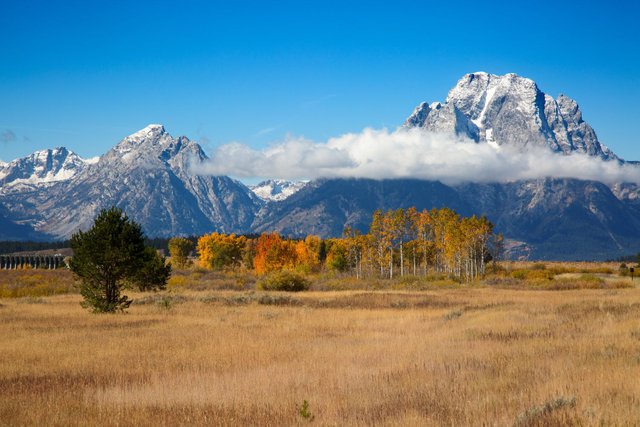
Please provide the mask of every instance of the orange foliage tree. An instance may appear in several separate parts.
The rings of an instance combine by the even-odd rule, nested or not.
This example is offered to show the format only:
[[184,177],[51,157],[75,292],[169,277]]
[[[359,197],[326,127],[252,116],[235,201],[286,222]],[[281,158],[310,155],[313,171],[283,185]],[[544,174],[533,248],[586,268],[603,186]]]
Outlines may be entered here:
[[295,247],[289,241],[285,240],[277,233],[263,233],[258,238],[256,243],[255,254],[253,260],[254,269],[257,273],[262,274],[285,269],[293,269],[295,265],[295,260],[296,254]]

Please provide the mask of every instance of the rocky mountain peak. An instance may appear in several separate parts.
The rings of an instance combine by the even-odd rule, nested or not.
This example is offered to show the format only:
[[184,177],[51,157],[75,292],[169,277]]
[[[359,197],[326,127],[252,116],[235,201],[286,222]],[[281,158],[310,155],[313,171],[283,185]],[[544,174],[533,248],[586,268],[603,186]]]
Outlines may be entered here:
[[582,114],[577,103],[566,95],[560,95],[557,100],[541,91],[533,80],[511,73],[501,76],[484,72],[477,72],[464,75],[449,93],[446,102],[435,109],[435,104],[421,103],[406,121],[405,127],[420,127],[432,132],[450,132],[467,137],[477,142],[483,142],[514,147],[521,150],[536,146],[545,147],[562,154],[583,153],[609,160],[618,159],[607,147],[600,143],[594,131],[582,118]]
[[133,139],[138,138],[149,138],[150,136],[161,135],[167,132],[162,124],[150,124],[138,131],[128,137]]
[[156,124],[150,124],[144,128],[122,139],[112,150],[121,154],[131,151],[143,149],[152,149],[155,147],[160,147],[166,145],[168,141],[173,139],[165,130],[164,126]]
[[288,198],[306,186],[308,182],[304,181],[289,181],[278,179],[269,179],[249,187],[254,194],[263,201],[281,201]]
[[447,103],[452,104],[480,127],[484,127],[486,119],[490,118],[487,114],[489,108],[495,100],[504,97],[516,98],[523,106],[531,108],[531,101],[535,101],[539,91],[535,82],[512,73],[501,76],[482,72],[468,74],[462,77],[450,92],[447,98]]
[[171,167],[186,171],[190,163],[205,160],[206,156],[200,145],[184,136],[176,138],[169,134],[162,125],[152,124],[124,138],[112,149],[99,159],[102,166],[108,165],[124,164],[128,167],[135,165],[145,168],[164,168]]
[[36,151],[28,156],[13,161],[0,166],[0,186],[5,191],[10,188],[21,185],[28,185],[26,186],[63,181],[69,179],[85,169],[88,162],[64,147],[55,147],[57,148]]

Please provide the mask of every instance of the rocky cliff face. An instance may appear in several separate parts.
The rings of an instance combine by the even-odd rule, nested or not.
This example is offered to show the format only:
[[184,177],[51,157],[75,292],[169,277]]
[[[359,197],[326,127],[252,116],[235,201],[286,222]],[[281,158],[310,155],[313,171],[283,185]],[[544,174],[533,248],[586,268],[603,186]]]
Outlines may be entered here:
[[486,142],[497,146],[506,145],[524,149],[530,146],[543,146],[562,154],[583,153],[609,160],[617,159],[616,155],[599,141],[594,130],[582,118],[582,114],[576,102],[562,94],[556,99],[541,91],[534,81],[511,73],[501,76],[481,72],[468,74],[462,77],[450,92],[445,103],[420,104],[405,122],[406,127],[420,127],[430,131],[452,133],[465,136],[477,142]]

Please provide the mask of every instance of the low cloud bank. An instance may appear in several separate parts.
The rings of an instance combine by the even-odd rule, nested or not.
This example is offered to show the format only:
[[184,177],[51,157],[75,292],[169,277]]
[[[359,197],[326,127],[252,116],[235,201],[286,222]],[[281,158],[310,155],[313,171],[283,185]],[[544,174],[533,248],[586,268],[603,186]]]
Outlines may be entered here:
[[456,184],[464,182],[502,182],[549,177],[594,180],[606,183],[629,182],[640,184],[640,167],[577,154],[565,156],[541,147],[522,152],[506,147],[500,147],[443,134],[431,133],[418,129],[401,129],[395,131],[366,129],[359,133],[350,133],[318,143],[301,138],[291,138],[262,150],[257,150],[239,143],[231,143],[218,147],[207,162],[194,165],[194,173],[211,175],[228,175],[240,178],[279,178],[288,179],[343,178],[350,177],[380,179],[411,178],[430,180],[439,180],[447,184]]

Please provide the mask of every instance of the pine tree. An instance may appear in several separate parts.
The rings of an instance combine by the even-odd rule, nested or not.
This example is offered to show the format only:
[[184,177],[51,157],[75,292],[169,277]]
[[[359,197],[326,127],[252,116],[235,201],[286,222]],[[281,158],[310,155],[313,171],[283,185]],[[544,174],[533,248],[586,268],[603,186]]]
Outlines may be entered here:
[[83,306],[97,312],[113,312],[127,309],[132,302],[126,295],[122,295],[122,290],[129,285],[137,285],[141,290],[160,289],[164,288],[170,274],[170,265],[166,265],[163,257],[159,256],[154,249],[145,247],[143,234],[140,225],[131,220],[120,208],[113,207],[99,213],[90,229],[85,232],[80,231],[72,236],[70,244],[75,254],[70,262],[70,267],[76,277],[80,279],[80,292],[84,299]]

